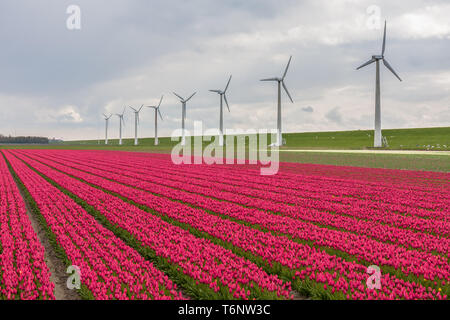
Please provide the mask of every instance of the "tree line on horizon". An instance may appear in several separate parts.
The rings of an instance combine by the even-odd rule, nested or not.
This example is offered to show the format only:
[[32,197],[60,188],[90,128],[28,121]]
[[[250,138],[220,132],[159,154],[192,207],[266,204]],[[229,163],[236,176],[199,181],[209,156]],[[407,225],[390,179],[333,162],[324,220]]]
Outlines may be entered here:
[[49,139],[45,137],[27,136],[11,137],[13,136],[5,136],[0,134],[0,144],[49,144]]

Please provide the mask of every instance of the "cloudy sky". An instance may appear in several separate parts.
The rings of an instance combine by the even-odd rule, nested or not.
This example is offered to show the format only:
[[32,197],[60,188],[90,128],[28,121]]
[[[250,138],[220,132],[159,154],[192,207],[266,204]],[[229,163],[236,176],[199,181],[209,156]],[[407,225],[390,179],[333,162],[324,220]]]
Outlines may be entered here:
[[[359,71],[354,69],[375,54],[380,54],[382,32],[378,20],[388,19],[387,59],[405,81],[400,83],[387,69],[382,69],[382,123],[384,128],[450,126],[450,0],[410,0],[406,1],[376,0],[60,0],[0,0],[0,133],[6,135],[37,135],[67,139],[95,139],[104,137],[103,113],[118,113],[126,106],[157,103],[161,95],[165,95],[162,110],[164,121],[161,125],[161,135],[168,135],[181,124],[181,108],[172,91],[186,96],[198,92],[187,107],[187,127],[192,129],[194,120],[202,120],[207,128],[219,127],[219,98],[207,90],[224,88],[229,75],[234,74],[229,93],[231,113],[225,113],[225,127],[230,128],[274,128],[276,124],[276,84],[259,82],[260,78],[281,76],[290,55],[294,57],[286,81],[295,103],[283,96],[283,124],[285,131],[292,132],[361,129],[373,129],[375,65]],[[81,30],[67,29],[67,9],[72,4],[81,8]],[[142,136],[153,136],[153,111],[146,109],[141,115]],[[127,109],[125,136],[133,136],[133,114]],[[118,118],[112,118],[110,136],[118,137]]]

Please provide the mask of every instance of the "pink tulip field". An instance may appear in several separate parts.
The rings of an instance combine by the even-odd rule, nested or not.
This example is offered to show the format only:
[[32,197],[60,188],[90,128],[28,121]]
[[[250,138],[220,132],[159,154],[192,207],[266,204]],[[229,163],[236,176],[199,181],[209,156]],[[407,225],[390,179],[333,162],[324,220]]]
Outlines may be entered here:
[[[344,167],[307,164],[281,163],[278,175],[261,176],[258,166],[242,165],[174,165],[169,155],[110,151],[44,150],[2,150],[0,160],[0,299],[55,299],[51,273],[46,264],[45,251],[31,223],[36,218],[51,236],[51,242],[64,264],[78,266],[81,274],[81,297],[89,299],[188,299],[352,299],[356,300],[389,299],[420,299],[447,300],[450,293],[450,173],[444,173]],[[369,266],[380,267],[379,287],[374,288],[369,285],[373,275],[367,271]]]

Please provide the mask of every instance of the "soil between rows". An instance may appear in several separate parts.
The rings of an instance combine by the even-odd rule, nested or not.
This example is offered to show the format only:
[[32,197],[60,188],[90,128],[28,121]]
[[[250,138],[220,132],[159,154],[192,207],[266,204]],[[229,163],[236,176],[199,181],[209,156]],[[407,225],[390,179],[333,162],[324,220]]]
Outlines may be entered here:
[[69,274],[66,273],[66,268],[64,264],[57,256],[48,238],[44,229],[36,219],[33,214],[30,206],[17,181],[15,181],[21,196],[26,206],[26,211],[32,226],[40,242],[44,247],[45,251],[44,256],[44,260],[51,273],[50,280],[55,285],[54,292],[56,300],[81,300],[81,298],[77,291],[68,289],[66,285]]

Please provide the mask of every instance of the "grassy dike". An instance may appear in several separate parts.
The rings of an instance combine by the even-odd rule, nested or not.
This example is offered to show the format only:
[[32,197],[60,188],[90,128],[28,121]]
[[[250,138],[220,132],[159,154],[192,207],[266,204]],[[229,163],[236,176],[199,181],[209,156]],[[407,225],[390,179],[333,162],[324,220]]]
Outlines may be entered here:
[[[411,170],[420,170],[440,172],[450,172],[449,154],[379,154],[315,152],[309,151],[352,150],[370,150],[373,145],[373,130],[359,130],[357,131],[327,132],[307,133],[288,133],[284,135],[287,145],[280,148],[279,160],[283,162],[345,166]],[[104,145],[104,140],[68,141],[63,143],[46,145],[0,145],[0,149],[36,149],[79,150],[98,150],[123,151],[170,154],[172,150],[179,142],[174,142],[169,138],[160,138],[160,146],[154,146],[154,138],[141,138],[138,146],[134,146],[134,139],[124,139],[122,147],[118,145],[118,140],[111,139],[108,145]],[[400,129],[382,130],[389,142],[389,147],[382,150],[419,150],[450,151],[450,127],[442,128]],[[203,152],[210,142],[203,141]],[[248,136],[246,142],[246,151],[248,159]],[[297,152],[286,152],[286,150],[294,150]],[[236,149],[237,139],[235,139],[235,151]],[[194,144],[194,139],[191,139],[191,144]],[[306,152],[301,150],[310,150]]]
[[[304,133],[284,133],[282,138],[286,139],[286,146],[281,147],[287,149],[300,149],[337,150],[352,150],[373,149],[374,130],[355,130],[353,131],[308,132]],[[389,146],[382,149],[391,150],[433,150],[450,151],[450,127],[438,127],[436,128],[391,129],[386,129],[381,132],[387,138]],[[159,146],[154,146],[154,138],[145,138],[139,139],[139,146],[134,146],[134,139],[123,139],[123,146],[119,146],[119,139],[109,139],[109,146],[104,146],[104,140],[89,140],[69,141],[62,143],[67,147],[90,147],[120,149],[129,148],[153,150],[150,152],[165,152],[170,149],[180,142],[171,141],[170,137],[159,138]],[[211,142],[203,142],[204,147]],[[193,138],[190,143],[194,143]]]

